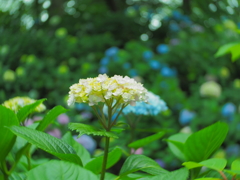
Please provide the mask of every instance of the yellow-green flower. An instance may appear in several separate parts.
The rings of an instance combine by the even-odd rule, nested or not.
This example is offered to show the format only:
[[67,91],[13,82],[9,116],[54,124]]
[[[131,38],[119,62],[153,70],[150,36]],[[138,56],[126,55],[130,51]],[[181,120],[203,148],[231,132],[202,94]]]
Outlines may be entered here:
[[[15,97],[13,98],[8,100],[3,103],[2,105],[8,108],[13,110],[16,113],[23,107],[30,104],[34,103],[37,100],[32,99],[28,97]],[[37,106],[34,111],[37,112],[41,112],[45,110],[46,109],[45,105],[41,104]]]
[[136,101],[142,101],[147,102],[147,91],[142,84],[137,82],[133,79],[126,76],[124,77],[116,75],[112,77],[109,77],[105,74],[100,74],[98,77],[94,78],[80,79],[78,83],[71,86],[70,89],[68,102],[69,106],[75,102],[82,103],[88,103],[90,107],[96,105],[100,102],[111,103],[114,101],[118,102],[118,104],[126,104],[135,105]]
[[204,83],[203,83],[200,88],[200,92],[201,96],[206,97],[216,97],[216,98],[220,96],[221,94],[221,86],[217,83],[213,81],[209,81]]

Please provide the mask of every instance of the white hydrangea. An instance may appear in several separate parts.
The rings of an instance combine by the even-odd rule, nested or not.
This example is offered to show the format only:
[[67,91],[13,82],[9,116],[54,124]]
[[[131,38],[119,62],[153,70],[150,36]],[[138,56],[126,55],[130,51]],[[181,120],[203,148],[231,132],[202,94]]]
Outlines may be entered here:
[[142,84],[137,82],[133,79],[126,76],[124,77],[118,75],[112,76],[114,77],[109,77],[105,74],[101,74],[95,78],[79,79],[79,83],[71,85],[69,94],[68,105],[75,103],[73,102],[83,103],[87,103],[91,106],[96,105],[100,102],[116,101],[119,103],[124,103],[134,105],[138,101],[142,101],[147,102],[147,97],[146,95],[147,91]]

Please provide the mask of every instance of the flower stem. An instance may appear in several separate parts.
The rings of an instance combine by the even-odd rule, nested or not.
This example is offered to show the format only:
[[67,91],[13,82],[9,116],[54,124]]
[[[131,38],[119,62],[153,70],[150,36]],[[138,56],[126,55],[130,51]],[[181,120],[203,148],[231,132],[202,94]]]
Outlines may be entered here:
[[109,142],[110,138],[108,137],[106,137],[105,146],[104,152],[104,156],[102,165],[102,169],[101,173],[100,180],[104,180],[107,163],[108,155],[109,146]]

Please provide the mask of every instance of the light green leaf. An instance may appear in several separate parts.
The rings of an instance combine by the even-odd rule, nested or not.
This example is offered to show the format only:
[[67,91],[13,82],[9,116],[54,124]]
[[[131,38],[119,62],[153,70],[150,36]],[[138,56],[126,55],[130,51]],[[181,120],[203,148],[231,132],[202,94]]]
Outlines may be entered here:
[[45,116],[40,122],[37,128],[35,129],[41,131],[45,130],[46,127],[50,124],[61,114],[67,112],[65,111],[69,111],[61,106],[57,106],[55,107],[48,112]]
[[238,44],[237,44],[234,46],[230,48],[230,49],[232,56],[231,58],[232,62],[233,62],[240,58],[240,43]]
[[175,156],[181,160],[184,161],[186,160],[186,158],[184,154],[184,144],[190,135],[191,134],[179,133],[177,134],[175,134],[171,136],[166,140],[170,149]]
[[231,165],[231,170],[233,170],[240,171],[240,159],[237,159],[233,161]]
[[[105,173],[105,178],[103,179],[108,180],[114,180],[118,177],[116,175],[109,173]],[[99,176],[100,178],[100,175]]]
[[183,168],[170,172],[166,173],[166,174],[154,176],[154,177],[143,178],[140,180],[187,180],[189,175],[189,173],[188,169],[184,168]]
[[17,116],[19,121],[20,122],[24,121],[27,117],[29,115],[35,111],[36,107],[45,101],[47,99],[42,99],[38,100],[31,104],[27,105],[23,107],[17,112]]
[[151,159],[143,155],[132,155],[128,157],[124,163],[120,171],[120,178],[129,174],[133,172],[139,171],[140,170],[148,173],[154,175],[164,174],[168,172],[159,166],[158,163]]
[[62,140],[72,146],[75,150],[77,154],[80,158],[82,161],[83,165],[84,165],[91,159],[90,154],[82,145],[74,140],[70,132],[67,132],[62,138]]
[[140,173],[132,173],[134,174],[129,174],[126,176],[125,176],[122,178],[119,177],[114,180],[140,180],[138,179],[144,180],[146,178],[154,177],[152,175]]
[[[99,157],[94,158],[85,165],[85,168],[91,171],[96,174],[100,173],[102,169],[103,155],[101,156],[97,156]],[[122,150],[118,147],[115,147],[110,153],[109,151],[108,157],[106,169],[107,167],[107,169],[111,167],[116,163],[117,163],[120,158],[122,154]]]
[[200,178],[196,179],[193,180],[221,180],[223,179],[215,178]]
[[78,123],[70,123],[69,125],[69,129],[74,130],[75,130],[80,133],[78,134],[80,135],[86,134],[89,135],[102,136],[114,138],[118,138],[119,137],[114,134],[114,133],[101,130],[98,129],[92,126],[84,124]]
[[230,49],[237,44],[240,44],[238,42],[236,43],[237,42],[233,43],[226,44],[220,47],[214,56],[217,57],[223,56],[224,55],[228,53],[230,53]]
[[22,173],[13,172],[9,178],[9,180],[26,180],[27,177],[26,174]]
[[227,163],[226,159],[212,158],[213,159],[208,159],[204,161],[198,162],[200,163],[192,162],[184,162],[183,165],[187,167],[189,169],[191,169],[204,166],[208,168],[213,169],[217,171],[222,171],[225,167]]
[[137,149],[146,145],[158,139],[159,139],[165,135],[165,132],[160,132],[158,133],[157,133],[153,135],[146,137],[142,139],[140,139],[129,144],[128,147],[132,148]]
[[19,122],[17,118],[15,113],[11,110],[1,105],[0,106],[0,113],[1,111],[0,120],[0,138],[1,136],[0,145],[0,151],[1,149],[0,158],[0,162],[4,161],[5,158],[12,148],[15,142],[16,138],[16,136],[7,128],[5,127],[9,127],[13,125],[19,125]]
[[190,161],[199,162],[205,160],[211,156],[221,145],[225,139],[226,136],[228,131],[228,125],[222,122],[218,122],[201,130],[197,132],[192,134],[186,141],[184,145],[184,153],[186,158]]
[[55,156],[63,160],[64,160],[76,163],[77,164],[82,165],[82,163],[80,159],[76,154],[76,153],[72,147],[63,141],[50,135],[43,132],[25,127],[11,126],[9,129],[15,134],[25,139],[30,143]]
[[90,171],[83,168],[73,163],[64,161],[54,160],[52,160],[39,166],[29,171],[27,175],[27,180],[98,180],[98,177]]

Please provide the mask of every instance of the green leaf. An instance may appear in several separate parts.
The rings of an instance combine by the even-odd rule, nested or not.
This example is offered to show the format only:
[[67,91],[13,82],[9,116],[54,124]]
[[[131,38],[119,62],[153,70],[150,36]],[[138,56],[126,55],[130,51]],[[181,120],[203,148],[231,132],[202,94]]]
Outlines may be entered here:
[[232,43],[226,44],[220,47],[214,56],[217,57],[223,56],[224,55],[228,53],[230,53],[230,49],[237,44],[239,43],[234,42],[236,43]]
[[13,172],[9,178],[9,180],[26,180],[27,177],[26,174],[22,173]]
[[27,175],[27,180],[98,180],[98,177],[90,171],[83,168],[73,163],[64,161],[54,160],[52,160],[39,166],[29,171]]
[[0,120],[0,138],[1,136],[0,145],[0,151],[1,149],[0,158],[0,162],[4,161],[5,158],[12,148],[15,142],[16,138],[16,136],[7,128],[5,127],[9,127],[13,125],[19,125],[19,122],[17,118],[15,113],[11,110],[1,105],[0,106],[0,113],[1,111]]
[[162,175],[158,175],[153,177],[145,178],[140,179],[142,180],[187,180],[189,175],[189,173],[188,169],[184,168],[183,168],[176,170]]
[[237,159],[233,161],[231,165],[231,170],[233,170],[240,171],[240,159]]
[[223,179],[215,178],[200,178],[196,179],[193,180],[221,180]]
[[37,128],[35,129],[41,131],[45,130],[46,127],[50,124],[61,114],[67,112],[65,111],[69,111],[61,106],[57,106],[55,107],[48,112],[45,116],[40,122]]
[[132,148],[137,149],[146,145],[158,139],[159,139],[165,135],[165,132],[160,132],[155,134],[144,138],[133,142],[128,145],[128,147]]
[[177,134],[175,134],[171,136],[166,140],[170,149],[175,156],[181,160],[184,161],[186,160],[186,158],[184,154],[184,144],[190,135],[191,134],[179,133]]
[[126,176],[127,175],[133,172],[139,171],[140,170],[148,173],[154,175],[164,174],[168,172],[159,166],[158,163],[151,159],[143,155],[132,155],[128,157],[124,163],[120,171],[120,177]]
[[78,123],[70,123],[69,125],[69,129],[73,130],[77,130],[75,131],[79,132],[79,135],[87,134],[87,135],[104,136],[113,138],[117,138],[119,137],[114,134],[114,133],[101,130],[98,129],[92,126],[84,124]]
[[[101,156],[97,156],[99,157],[94,158],[85,165],[85,168],[92,171],[92,172],[96,174],[100,173],[102,169],[103,155]],[[115,147],[110,153],[109,151],[108,157],[106,169],[107,167],[107,169],[113,166],[120,158],[122,154],[122,152],[121,148],[117,147]]]
[[226,159],[212,158],[213,159],[208,159],[204,161],[198,163],[194,162],[184,162],[183,165],[187,167],[189,169],[191,169],[204,166],[208,168],[213,169],[217,171],[222,171],[225,167],[227,163]]
[[129,174],[126,176],[125,176],[122,178],[119,177],[114,180],[140,180],[138,179],[144,180],[145,178],[154,177],[151,175],[140,173],[132,173],[134,174]]
[[77,154],[81,159],[84,166],[90,159],[91,159],[90,154],[82,145],[74,140],[70,132],[67,132],[62,138],[62,140],[72,146],[75,150]]
[[31,104],[27,105],[23,107],[17,112],[17,116],[19,121],[20,122],[24,121],[27,117],[29,115],[35,111],[36,107],[45,101],[47,99],[42,99],[38,100]]
[[232,62],[236,61],[239,57],[240,59],[240,43],[238,44],[237,44],[234,46],[230,48],[230,49],[232,56],[231,58]]
[[[109,173],[105,173],[105,178],[103,179],[108,180],[114,180],[118,177],[116,175]],[[100,178],[100,175],[99,176]]]
[[50,135],[43,132],[25,127],[11,126],[9,129],[15,134],[25,139],[30,143],[55,156],[63,160],[64,160],[76,163],[77,164],[82,165],[82,163],[80,159],[76,154],[76,153],[72,147],[63,141]]
[[192,134],[186,141],[184,145],[184,152],[185,156],[189,162],[190,161],[199,162],[205,160],[211,156],[221,145],[225,139],[226,136],[228,131],[228,125],[222,122],[218,122],[201,130],[197,132]]

